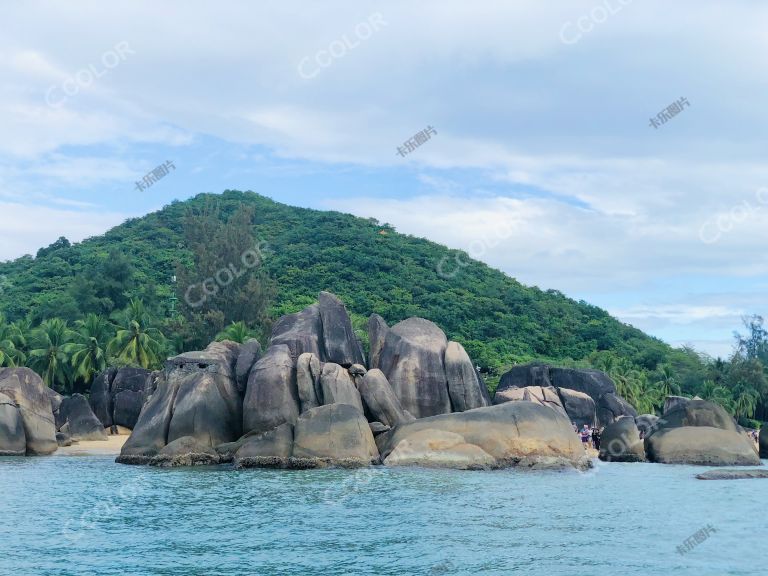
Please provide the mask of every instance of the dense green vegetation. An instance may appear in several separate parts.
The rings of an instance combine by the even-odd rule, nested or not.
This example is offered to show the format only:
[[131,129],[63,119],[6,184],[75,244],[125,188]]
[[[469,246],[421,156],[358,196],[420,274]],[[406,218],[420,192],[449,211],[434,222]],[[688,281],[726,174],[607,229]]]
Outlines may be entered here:
[[[0,264],[0,310],[6,319],[0,322],[0,364],[25,363],[36,366],[54,386],[70,390],[84,387],[93,372],[110,363],[158,366],[165,355],[201,347],[223,331],[240,340],[253,335],[264,339],[272,319],[310,305],[322,289],[334,292],[344,300],[363,339],[366,317],[374,311],[391,323],[416,315],[433,320],[466,348],[493,385],[507,366],[535,359],[566,365],[597,366],[611,373],[626,396],[644,411],[658,409],[666,393],[677,392],[723,398],[729,407],[743,417],[766,414],[765,354],[740,346],[732,359],[720,362],[701,358],[694,350],[676,350],[582,301],[573,301],[557,291],[528,287],[462,253],[416,237],[399,234],[389,225],[344,214],[290,207],[251,192],[226,191],[223,195],[200,195],[186,202],[175,202],[158,212],[130,220],[102,235],[73,246],[64,238],[32,255]],[[438,264],[459,257],[468,264],[451,277],[438,273]]]

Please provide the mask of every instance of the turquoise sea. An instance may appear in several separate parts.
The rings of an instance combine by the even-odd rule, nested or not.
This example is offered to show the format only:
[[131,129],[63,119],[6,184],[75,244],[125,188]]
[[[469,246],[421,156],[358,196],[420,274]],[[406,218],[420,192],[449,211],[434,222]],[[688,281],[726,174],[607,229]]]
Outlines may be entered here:
[[[111,457],[54,456],[43,458],[0,458],[0,574],[5,575],[333,575],[386,575],[511,574],[587,576],[666,575],[687,576],[768,575],[765,541],[768,536],[768,480],[700,481],[693,477],[704,468],[645,464],[600,464],[588,473],[523,471],[467,472],[420,469],[392,469],[288,471],[260,470],[234,471],[226,467],[169,470],[116,465]],[[689,552],[678,554],[677,547],[705,526],[715,530]]]

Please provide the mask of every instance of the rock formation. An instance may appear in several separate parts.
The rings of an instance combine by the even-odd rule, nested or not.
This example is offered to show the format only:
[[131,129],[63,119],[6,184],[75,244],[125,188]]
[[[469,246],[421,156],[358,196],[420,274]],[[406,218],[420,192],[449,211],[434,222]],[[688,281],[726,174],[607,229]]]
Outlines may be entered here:
[[[2,410],[0,418],[0,430],[7,431],[8,436],[0,436],[0,452],[20,452],[22,429],[26,455],[45,455],[55,452],[58,447],[55,424],[50,396],[47,387],[36,373],[27,368],[0,368],[0,406]],[[22,427],[17,426],[20,418]]]
[[764,425],[760,428],[759,438],[759,454],[760,458],[768,458],[768,426]]
[[640,439],[640,434],[634,418],[625,416],[610,424],[603,431],[600,440],[599,458],[604,461],[623,462],[641,462],[646,460],[643,440]]
[[107,441],[107,434],[101,421],[95,416],[87,399],[82,394],[75,394],[70,397],[66,397],[62,399],[60,406],[55,415],[56,430],[66,435],[73,441]]
[[97,376],[91,385],[89,401],[92,411],[101,422],[103,427],[121,426],[132,430],[137,423],[140,412],[147,398],[147,390],[151,387],[153,375],[149,370],[138,368],[109,368]]

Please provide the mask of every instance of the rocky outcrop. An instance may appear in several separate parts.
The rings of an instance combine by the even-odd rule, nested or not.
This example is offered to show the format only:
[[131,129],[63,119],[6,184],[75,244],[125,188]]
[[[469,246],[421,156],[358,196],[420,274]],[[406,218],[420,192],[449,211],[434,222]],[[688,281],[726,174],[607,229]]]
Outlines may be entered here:
[[645,437],[652,433],[659,425],[660,418],[658,416],[650,414],[644,414],[635,418],[635,422],[640,433]]
[[[16,406],[21,418],[25,438],[27,455],[45,455],[55,452],[58,447],[56,439],[56,431],[50,396],[47,392],[47,387],[36,373],[27,368],[0,368],[0,393],[10,400]],[[5,441],[8,445],[19,446],[19,440],[17,435]],[[7,410],[9,416],[11,412],[10,406]],[[7,421],[11,423],[11,417]]]
[[580,467],[588,466],[588,461],[569,420],[555,411],[535,403],[520,401],[458,413],[428,417],[402,425],[375,438],[385,465],[418,465],[458,468],[498,468],[512,466],[551,467],[571,466]]
[[273,344],[251,370],[243,405],[243,432],[261,432],[270,430],[284,423],[296,424],[300,411],[295,368],[290,347],[286,344]]
[[64,397],[55,417],[56,429],[68,435],[74,441],[107,441],[107,434],[103,425],[93,412],[87,399],[82,394],[75,394],[70,397]]
[[7,395],[0,393],[0,456],[24,456],[26,453],[26,437],[21,414],[18,405]]
[[286,346],[294,363],[302,353],[311,353],[324,361],[325,357],[322,344],[322,327],[319,304],[314,304],[297,313],[281,317],[273,326],[270,342],[270,348],[282,344]]
[[472,409],[491,405],[489,394],[485,385],[475,368],[469,356],[461,344],[452,341],[447,344],[444,357],[445,370],[447,379],[449,396],[452,404],[453,411],[461,412]]
[[691,400],[685,397],[679,396],[667,396],[664,402],[663,411],[664,415],[665,414],[674,410],[682,407],[686,405]]
[[[591,397],[595,404],[597,425],[606,426],[622,416],[637,416],[636,410],[617,394],[615,384],[606,374],[598,370],[584,369],[559,368],[539,363],[534,363],[514,367],[502,376],[497,390],[497,394],[513,387],[523,388],[530,386],[548,387],[553,386],[559,390],[565,389],[583,393]],[[585,405],[581,404],[578,411],[573,414],[569,413],[571,420],[591,424],[590,422],[583,422]]]
[[322,391],[323,404],[347,404],[358,410],[361,415],[364,411],[360,394],[356,387],[348,370],[337,364],[329,362],[323,365],[320,379]]
[[752,479],[768,478],[768,470],[764,469],[736,470],[722,469],[720,470],[711,470],[696,475],[696,479],[709,480],[729,480]]
[[382,317],[377,314],[373,314],[369,317],[368,324],[370,368],[378,368],[380,364],[381,349],[383,349],[385,340],[389,327]]
[[360,344],[354,333],[348,313],[342,301],[334,295],[328,292],[321,292],[319,296],[319,310],[322,328],[324,355],[325,361],[334,363],[348,368],[354,364],[364,364],[365,360]]
[[359,386],[360,393],[368,412],[374,421],[389,427],[394,427],[413,420],[413,417],[406,414],[385,376],[379,369],[372,369],[365,374],[361,380]]
[[110,368],[96,376],[91,386],[89,401],[92,411],[101,422],[103,427],[120,426],[131,429],[136,425],[140,413],[146,399],[146,391],[153,374],[148,370],[140,368]]
[[752,442],[740,432],[734,420],[721,406],[701,400],[693,400],[682,404],[664,415],[653,432],[645,438],[645,449],[647,457],[650,461],[659,463],[721,466],[738,465],[760,465],[760,460]]
[[640,437],[640,433],[634,419],[628,416],[620,418],[606,427],[601,434],[599,456],[600,460],[614,462],[640,462],[645,461],[645,453],[644,444]]
[[763,426],[760,431],[759,436],[759,456],[762,458],[768,458],[768,426],[764,425]]
[[447,384],[447,378],[443,362],[446,348],[448,343],[445,334],[432,322],[419,318],[409,318],[387,330],[379,358],[379,365],[371,367],[380,369],[385,375],[404,409],[417,418],[450,413],[451,405]]
[[287,467],[293,452],[294,433],[292,424],[285,423],[272,430],[252,435],[245,439],[234,455],[234,463],[236,468],[263,467]]

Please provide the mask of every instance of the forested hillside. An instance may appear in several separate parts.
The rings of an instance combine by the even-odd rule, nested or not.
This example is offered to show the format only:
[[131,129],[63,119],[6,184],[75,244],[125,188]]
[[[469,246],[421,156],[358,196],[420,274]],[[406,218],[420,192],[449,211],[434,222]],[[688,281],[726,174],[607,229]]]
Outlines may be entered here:
[[[253,334],[263,338],[271,320],[314,302],[321,289],[333,292],[344,300],[364,340],[365,318],[374,311],[392,323],[417,314],[438,323],[450,338],[462,343],[492,383],[506,366],[539,358],[563,364],[598,365],[612,373],[628,397],[652,410],[664,391],[699,392],[711,369],[691,350],[672,350],[668,345],[616,320],[597,307],[570,299],[556,291],[523,286],[512,278],[461,253],[423,239],[397,233],[390,225],[345,214],[290,207],[251,192],[227,191],[220,195],[201,195],[184,202],[175,202],[158,212],[130,220],[102,235],[72,246],[65,238],[31,255],[0,264],[0,343],[0,363],[32,363],[61,387],[82,388],[92,371],[106,363],[157,365],[165,355],[200,346],[226,329],[231,338],[241,339]],[[454,262],[457,255],[467,264],[452,274],[438,274],[439,262]],[[75,345],[85,349],[80,359],[90,357],[89,367],[77,370],[71,359]],[[105,342],[94,343],[89,333],[95,324]],[[150,352],[140,359],[142,345]]]

